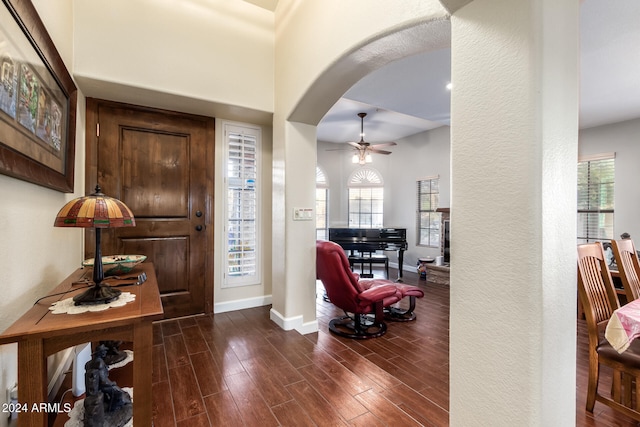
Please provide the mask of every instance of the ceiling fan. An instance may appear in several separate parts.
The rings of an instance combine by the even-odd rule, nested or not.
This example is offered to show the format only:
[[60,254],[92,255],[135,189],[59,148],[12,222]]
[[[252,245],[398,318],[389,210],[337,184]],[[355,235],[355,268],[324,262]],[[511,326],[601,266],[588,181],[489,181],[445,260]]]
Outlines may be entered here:
[[396,142],[391,142],[376,144],[372,145],[364,140],[364,119],[367,115],[367,113],[361,112],[357,114],[361,120],[361,126],[360,141],[356,142],[351,141],[347,143],[352,146],[356,151],[352,159],[352,163],[358,163],[362,165],[372,162],[371,152],[372,153],[388,155],[392,152],[380,149],[382,147],[388,147],[397,145]]

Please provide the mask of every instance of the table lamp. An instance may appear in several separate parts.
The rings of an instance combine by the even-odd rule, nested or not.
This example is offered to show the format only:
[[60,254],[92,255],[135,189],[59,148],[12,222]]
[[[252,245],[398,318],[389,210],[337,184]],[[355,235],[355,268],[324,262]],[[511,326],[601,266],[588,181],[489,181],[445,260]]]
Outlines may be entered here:
[[135,219],[131,211],[124,203],[117,199],[109,197],[102,193],[100,187],[96,185],[95,192],[90,195],[74,199],[64,205],[57,215],[54,223],[55,227],[72,227],[95,228],[95,252],[93,270],[93,286],[81,294],[74,296],[75,305],[91,305],[104,304],[116,300],[122,292],[102,283],[104,276],[101,248],[101,228],[108,228],[135,226]]

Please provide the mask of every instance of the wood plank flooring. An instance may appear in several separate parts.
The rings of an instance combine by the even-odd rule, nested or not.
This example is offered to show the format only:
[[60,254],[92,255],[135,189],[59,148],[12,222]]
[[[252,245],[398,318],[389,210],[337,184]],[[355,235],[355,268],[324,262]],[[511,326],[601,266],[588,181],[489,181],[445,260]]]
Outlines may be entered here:
[[[154,426],[217,426],[447,426],[449,401],[448,381],[449,287],[420,281],[417,274],[405,273],[405,283],[420,285],[427,295],[417,302],[417,321],[407,323],[388,322],[388,334],[376,339],[360,341],[336,337],[327,331],[327,322],[342,313],[318,294],[317,305],[319,332],[303,336],[294,331],[283,331],[268,319],[270,306],[162,322],[154,325],[153,377],[153,396]],[[587,376],[587,339],[584,321],[578,321],[576,426],[637,426],[637,422],[615,413],[597,402],[593,416],[584,411]]]

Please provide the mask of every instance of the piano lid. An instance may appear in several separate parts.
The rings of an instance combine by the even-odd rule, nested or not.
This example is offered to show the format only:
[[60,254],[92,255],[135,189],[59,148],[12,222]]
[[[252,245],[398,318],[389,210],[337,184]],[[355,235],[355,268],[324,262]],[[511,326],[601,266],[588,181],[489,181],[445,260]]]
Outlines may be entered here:
[[334,241],[345,239],[352,241],[356,240],[406,240],[406,228],[388,228],[329,228],[329,240]]

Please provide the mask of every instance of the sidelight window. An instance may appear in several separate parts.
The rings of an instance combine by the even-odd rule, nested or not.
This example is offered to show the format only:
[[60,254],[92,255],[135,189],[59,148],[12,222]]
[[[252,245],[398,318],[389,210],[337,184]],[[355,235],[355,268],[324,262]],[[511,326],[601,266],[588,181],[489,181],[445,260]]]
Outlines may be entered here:
[[261,134],[259,129],[224,123],[225,151],[225,184],[226,188],[225,213],[226,235],[225,286],[239,286],[256,284],[260,282],[259,220],[260,182],[260,142]]

